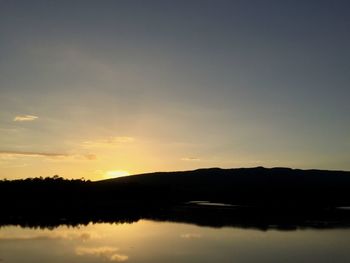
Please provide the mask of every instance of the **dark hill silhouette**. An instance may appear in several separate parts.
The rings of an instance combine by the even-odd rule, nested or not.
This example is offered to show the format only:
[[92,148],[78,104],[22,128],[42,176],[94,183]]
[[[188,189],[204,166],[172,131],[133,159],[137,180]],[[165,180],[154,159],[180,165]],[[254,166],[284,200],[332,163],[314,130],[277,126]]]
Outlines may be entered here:
[[7,216],[48,215],[58,218],[93,216],[98,218],[102,214],[112,217],[123,217],[123,215],[139,215],[151,217],[172,207],[178,207],[190,201],[201,200],[232,204],[236,206],[253,208],[261,211],[267,210],[282,213],[290,209],[294,211],[298,210],[309,211],[317,209],[326,209],[330,210],[340,206],[350,206],[350,172],[340,171],[306,170],[283,168],[269,168],[259,167],[255,168],[225,169],[214,168],[179,172],[163,172],[137,175],[93,182],[82,180],[68,180],[55,176],[51,178],[32,178],[11,181],[7,180],[0,181],[0,195],[2,214]]
[[[258,167],[254,168],[224,169],[217,168],[201,169],[191,171],[150,173],[112,179],[97,182],[96,184],[111,188],[122,185],[133,187],[139,187],[150,191],[144,198],[151,197],[165,198],[171,200],[206,200],[229,203],[237,205],[278,206],[343,206],[350,205],[350,172],[340,171],[315,170],[307,170],[284,168],[271,168]],[[160,192],[163,196],[156,196]]]

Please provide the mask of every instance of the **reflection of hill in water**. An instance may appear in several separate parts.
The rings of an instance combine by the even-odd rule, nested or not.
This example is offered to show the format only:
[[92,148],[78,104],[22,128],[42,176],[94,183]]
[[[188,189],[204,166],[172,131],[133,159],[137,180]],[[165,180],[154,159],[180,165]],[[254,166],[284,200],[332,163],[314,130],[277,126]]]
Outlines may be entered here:
[[187,223],[201,226],[212,227],[233,227],[264,230],[276,229],[281,230],[312,229],[333,229],[350,228],[350,210],[345,209],[299,210],[293,209],[277,210],[264,208],[209,206],[199,206],[195,204],[186,204],[188,205],[176,206],[146,212],[141,210],[130,210],[122,213],[118,212],[114,213],[109,210],[104,211],[99,211],[98,215],[86,213],[85,214],[73,213],[62,218],[59,214],[42,215],[38,214],[34,215],[29,214],[22,216],[1,216],[0,221],[0,226],[13,225],[32,228],[54,228],[63,225],[73,226],[86,225],[90,223],[133,223],[142,219],[180,223]]

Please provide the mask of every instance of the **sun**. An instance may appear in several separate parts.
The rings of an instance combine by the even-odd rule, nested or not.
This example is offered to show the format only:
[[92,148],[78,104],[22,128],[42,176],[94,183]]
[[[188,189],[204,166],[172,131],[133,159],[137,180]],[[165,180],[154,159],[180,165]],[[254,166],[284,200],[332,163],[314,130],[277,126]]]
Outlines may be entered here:
[[105,176],[108,178],[116,178],[130,175],[131,174],[127,171],[123,170],[110,170],[105,173]]

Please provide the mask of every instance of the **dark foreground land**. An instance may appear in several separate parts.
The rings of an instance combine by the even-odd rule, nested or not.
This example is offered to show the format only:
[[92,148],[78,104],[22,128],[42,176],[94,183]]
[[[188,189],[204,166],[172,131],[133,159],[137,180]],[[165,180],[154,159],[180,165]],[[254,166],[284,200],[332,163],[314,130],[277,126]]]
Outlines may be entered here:
[[[82,180],[66,180],[57,176],[50,178],[37,178],[0,182],[1,213],[0,218],[0,225],[17,224],[22,226],[45,227],[54,227],[62,224],[73,225],[86,224],[90,222],[134,222],[140,219],[148,219],[165,221],[184,222],[215,227],[232,226],[263,229],[276,228],[282,229],[311,228],[341,228],[350,226],[350,210],[345,209],[350,206],[350,172],[313,170],[299,170],[284,168],[274,168],[270,169],[260,167],[240,169],[201,169],[193,171],[145,174],[94,182]],[[204,200],[221,203],[229,204],[232,206],[204,206],[190,202],[196,200]]]

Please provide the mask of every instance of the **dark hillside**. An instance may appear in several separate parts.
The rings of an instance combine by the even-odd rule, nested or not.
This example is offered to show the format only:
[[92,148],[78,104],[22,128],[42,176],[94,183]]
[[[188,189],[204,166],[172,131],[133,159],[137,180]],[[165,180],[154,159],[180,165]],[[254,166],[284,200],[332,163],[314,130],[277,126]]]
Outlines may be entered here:
[[350,205],[350,172],[338,171],[314,170],[305,170],[285,168],[269,168],[258,167],[256,168],[224,169],[216,168],[200,169],[192,171],[151,173],[113,179],[98,182],[96,184],[111,187],[121,185],[126,185],[148,189],[154,193],[158,191],[162,193],[164,198],[169,198],[175,200],[207,200],[225,202],[240,205],[297,205],[318,205],[325,206]]
[[115,179],[93,182],[81,180],[67,180],[56,176],[52,178],[39,178],[9,181],[0,181],[0,197],[2,201],[2,210],[5,214],[40,213],[58,214],[64,216],[68,214],[97,214],[101,212],[130,214],[160,209],[194,200],[204,200],[225,203],[242,206],[279,208],[278,209],[291,207],[300,209],[321,208],[331,208],[339,206],[350,206],[350,172],[315,170],[304,170],[284,168],[268,168],[259,167],[255,168],[227,169],[213,168],[179,172],[163,172],[137,175]]

